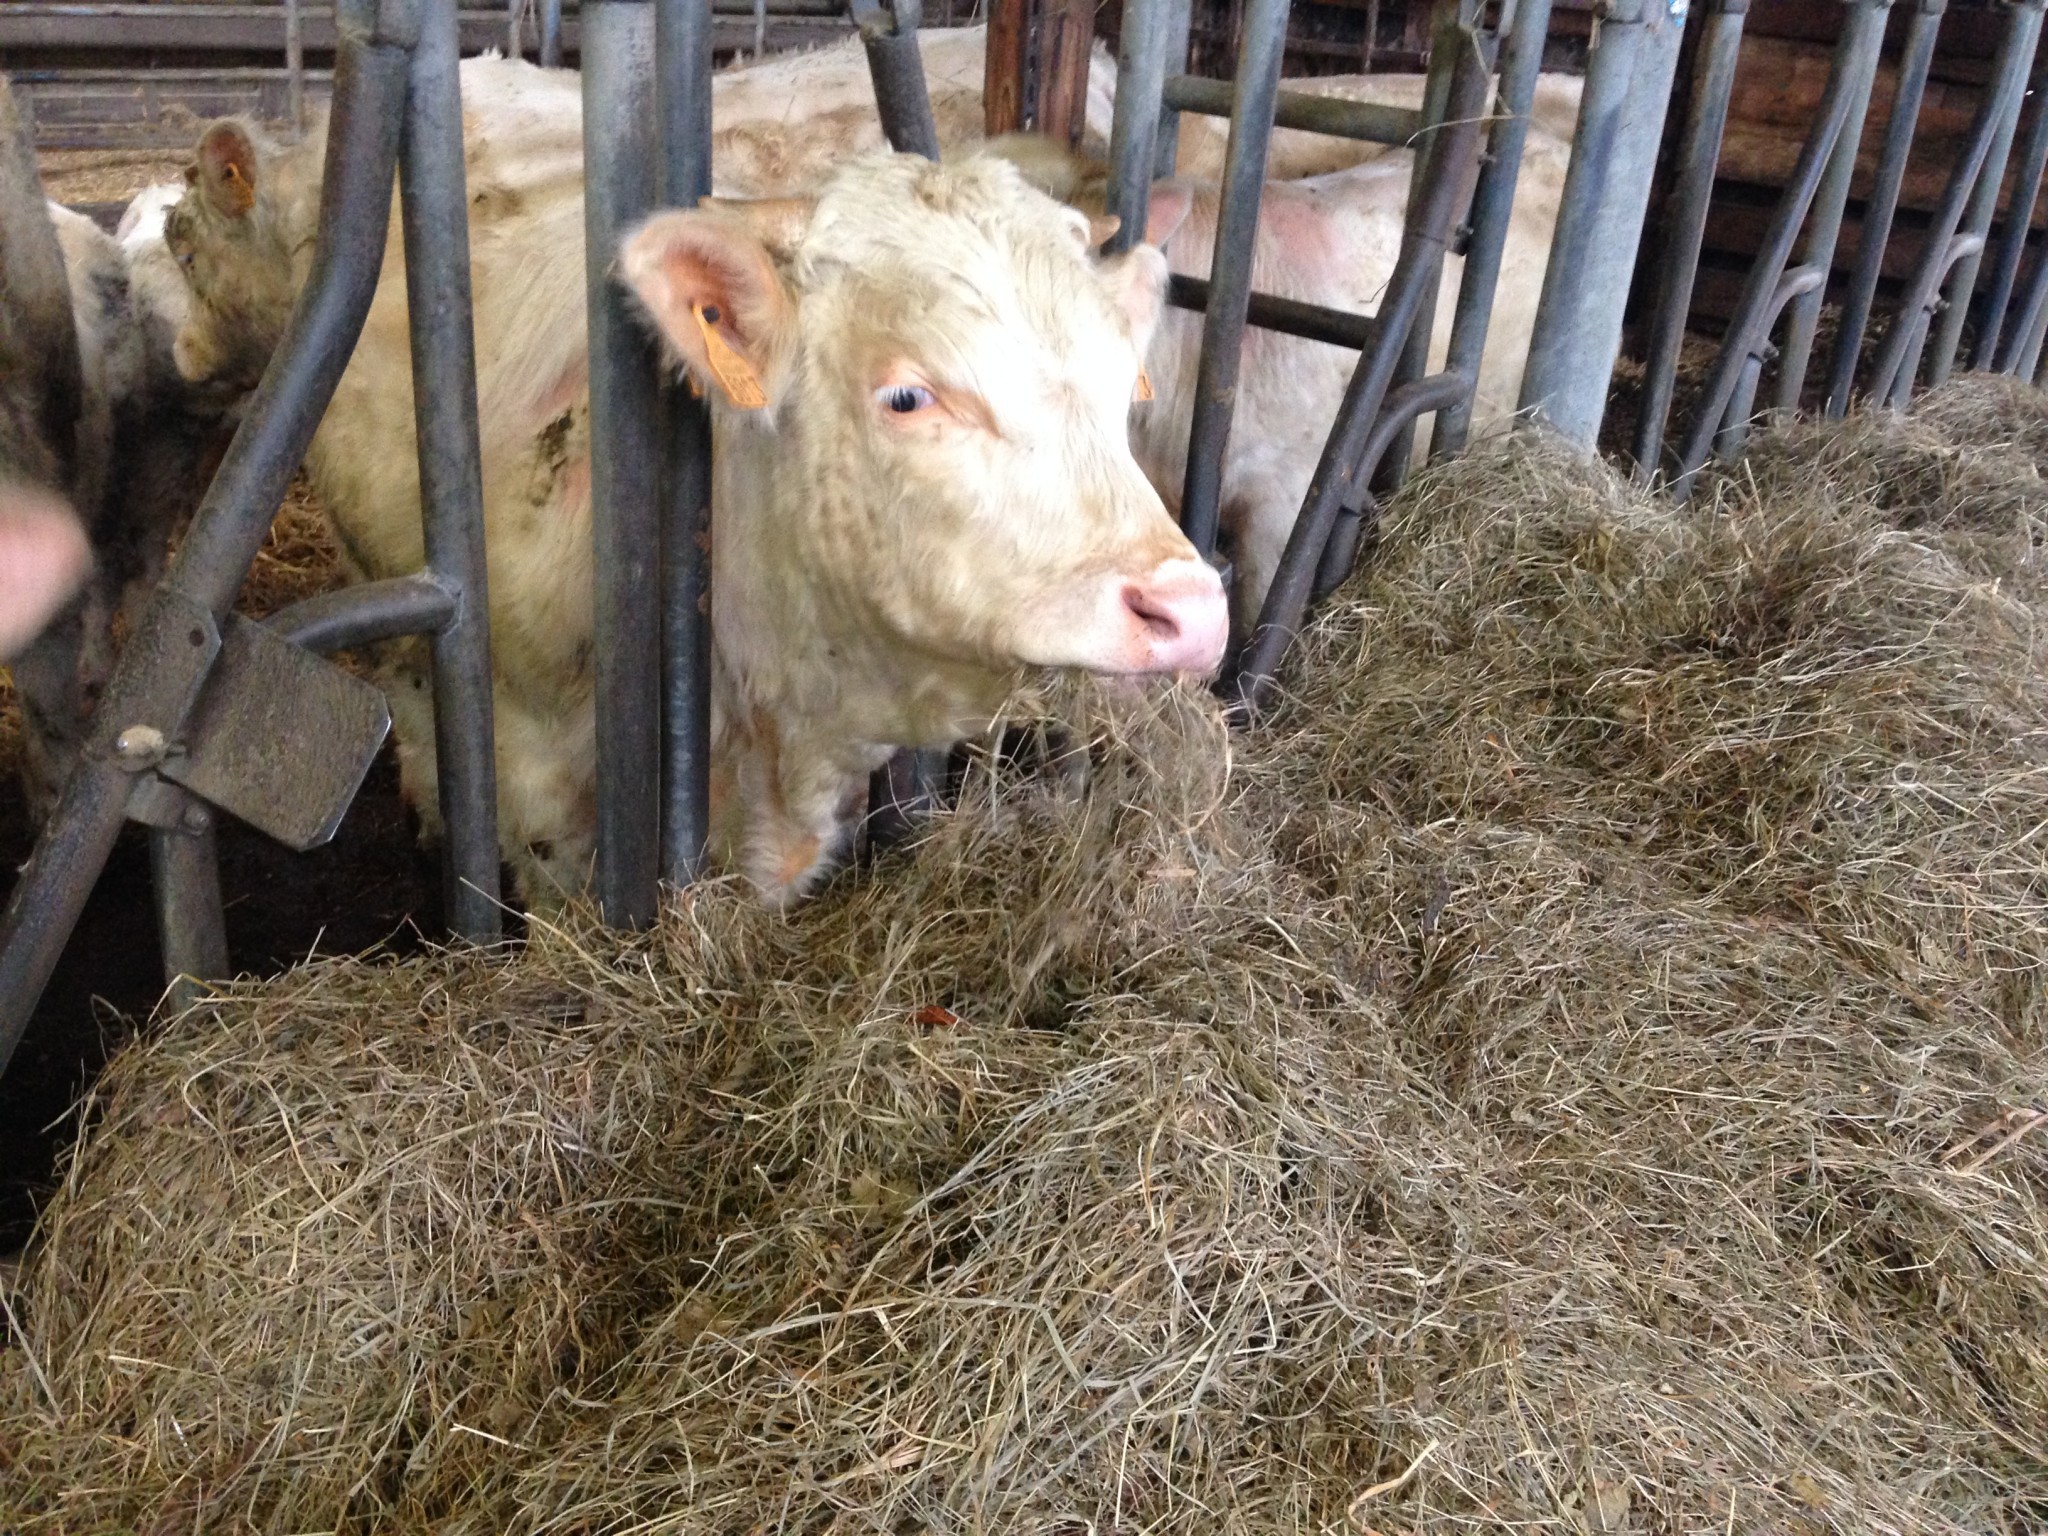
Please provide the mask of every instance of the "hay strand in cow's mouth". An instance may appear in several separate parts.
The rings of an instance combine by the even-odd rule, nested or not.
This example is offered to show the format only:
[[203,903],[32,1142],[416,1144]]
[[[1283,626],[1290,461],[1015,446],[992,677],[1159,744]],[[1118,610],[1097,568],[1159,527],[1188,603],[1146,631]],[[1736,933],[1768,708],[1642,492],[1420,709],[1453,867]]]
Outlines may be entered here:
[[1521,441],[1425,475],[1390,509],[1380,557],[1309,631],[1276,720],[1230,745],[1204,698],[1172,691],[1131,702],[1073,687],[1035,705],[1095,742],[1088,790],[991,767],[916,849],[780,918],[716,883],[671,903],[655,931],[625,939],[571,918],[512,957],[329,962],[227,989],[119,1060],[100,1088],[102,1117],[50,1207],[0,1374],[0,1524],[14,1530],[840,1531],[2020,1531],[2048,1513],[2048,1045],[2042,1024],[2044,695],[2035,629],[2040,399],[1964,379],[1917,413],[1774,437],[1681,513],[1554,449]]

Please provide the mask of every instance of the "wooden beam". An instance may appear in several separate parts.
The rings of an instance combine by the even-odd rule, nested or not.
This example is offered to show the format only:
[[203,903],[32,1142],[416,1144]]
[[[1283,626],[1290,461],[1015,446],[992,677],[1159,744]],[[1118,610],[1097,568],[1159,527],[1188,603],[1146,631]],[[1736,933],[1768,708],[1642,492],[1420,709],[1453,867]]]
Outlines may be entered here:
[[985,130],[989,136],[1020,131],[1025,125],[1025,96],[1030,0],[990,0],[984,83]]
[[1094,33],[1095,0],[1045,0],[1039,43],[1038,97],[1033,125],[1040,134],[1078,147],[1085,125],[1090,50]]

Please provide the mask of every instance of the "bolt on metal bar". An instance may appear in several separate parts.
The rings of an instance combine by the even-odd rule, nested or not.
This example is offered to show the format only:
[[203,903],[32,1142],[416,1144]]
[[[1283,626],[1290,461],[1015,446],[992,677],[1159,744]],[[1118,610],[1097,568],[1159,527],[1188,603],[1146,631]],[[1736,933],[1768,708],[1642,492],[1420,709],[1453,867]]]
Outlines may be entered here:
[[[1998,109],[1993,136],[1961,229],[1964,233],[1982,237],[1987,244],[1995,216],[2042,25],[2043,0],[2020,0],[2008,21],[2007,39],[2012,42],[2010,65],[1998,73]],[[1974,295],[1982,257],[1982,247],[1958,259],[1948,288],[1949,302],[1934,338],[1928,371],[1929,387],[1939,385],[1951,371]],[[2008,63],[2002,39],[2000,65]]]
[[[1446,359],[1446,372],[1478,380],[1496,293],[1551,11],[1551,0],[1524,0],[1514,14],[1500,60],[1501,115],[1491,125],[1485,159],[1474,195],[1470,219],[1472,231],[1460,281]],[[1436,415],[1431,442],[1431,459],[1439,461],[1463,449],[1469,436],[1474,401],[1470,395],[1448,402]]]
[[1744,288],[1728,327],[1672,484],[1672,495],[1682,501],[1713,450],[1714,441],[1739,385],[1746,360],[1767,346],[1769,329],[1777,317],[1788,260],[1839,141],[1847,135],[1848,125],[1862,93],[1857,78],[1869,53],[1882,36],[1882,12],[1874,29],[1869,24],[1870,13],[1860,5],[1852,12],[1830,66],[1830,74],[1813,124],[1745,279]]
[[1119,43],[1119,76],[1111,132],[1111,179],[1107,211],[1120,220],[1117,228],[1104,244],[1105,253],[1125,252],[1144,240],[1149,214],[1151,187],[1160,152],[1162,91],[1167,61],[1171,0],[1126,0]]
[[2044,170],[2048,170],[2048,99],[2038,101],[2021,147],[2020,160],[1993,267],[1993,278],[1971,354],[1971,367],[1989,368],[2000,351],[2000,342],[2039,195]]
[[581,12],[585,174],[585,221],[592,459],[591,513],[594,563],[595,698],[598,812],[595,890],[605,921],[617,927],[642,927],[656,916],[659,861],[661,654],[658,362],[651,338],[633,317],[611,271],[624,232],[653,209],[657,160],[654,133],[654,7],[645,0],[588,0]]
[[563,56],[562,27],[562,0],[539,0],[540,28],[540,62],[543,67],[558,68],[562,66]]
[[[694,398],[681,380],[672,376],[663,381],[662,533],[663,717],[662,877],[672,885],[686,885],[703,873],[709,832],[712,667],[711,570],[712,433],[708,402]],[[656,0],[656,102],[660,139],[660,201],[667,206],[692,208],[711,191],[712,67],[711,11],[704,0]]]
[[[1818,267],[1824,277],[1831,271],[1881,53],[1891,0],[1850,0],[1836,51],[1848,60],[1848,99],[1844,124],[1836,139],[1813,201],[1802,263]],[[1826,286],[1825,281],[1795,299],[1788,310],[1774,390],[1774,405],[1782,412],[1796,412],[1803,391]]]
[[[1478,149],[1489,76],[1476,43],[1458,48],[1444,132],[1414,211],[1406,221],[1401,248],[1379,312],[1381,331],[1355,368],[1243,657],[1223,688],[1238,712],[1256,714],[1267,701],[1280,663],[1299,629],[1344,502],[1364,489],[1372,466],[1362,461],[1378,435],[1394,372],[1434,270],[1448,248],[1465,181]],[[1399,416],[1386,429],[1388,443],[1399,434]],[[1468,391],[1474,381],[1460,377],[1458,387]]]
[[[1282,90],[1277,96],[1273,126],[1335,137],[1398,146],[1410,146],[1425,127],[1424,113],[1415,110]],[[1164,82],[1163,99],[1167,109],[1221,117],[1231,116],[1233,93],[1232,83],[1183,74],[1169,75]]]
[[1909,22],[1899,67],[1893,105],[1880,152],[1875,181],[1866,205],[1851,279],[1841,305],[1838,328],[1830,362],[1824,416],[1835,421],[1845,416],[1891,233],[1946,0],[1920,0]]
[[1965,209],[1984,169],[2002,119],[2022,91],[2041,21],[2041,0],[2022,0],[2009,11],[1993,69],[1993,77],[1980,100],[1970,130],[1929,227],[1922,252],[1897,313],[1874,362],[1869,391],[1872,398],[1902,407],[1909,397],[1941,290],[1953,267],[1970,257],[1958,245],[1972,233],[1962,229]]
[[1227,144],[1222,198],[1212,259],[1210,305],[1205,316],[1181,509],[1182,530],[1203,559],[1213,553],[1217,534],[1223,468],[1234,410],[1259,213],[1274,108],[1284,55],[1291,0],[1247,0],[1236,70],[1236,99]]
[[922,20],[922,0],[892,0],[887,5],[875,0],[853,0],[851,10],[866,52],[884,133],[894,150],[940,159],[938,134],[931,109],[916,32]]
[[465,170],[455,0],[423,0],[421,37],[413,55],[400,155],[401,208],[425,555],[428,570],[459,595],[459,613],[431,639],[438,790],[444,830],[444,909],[450,930],[470,942],[494,942],[501,934],[493,694]]
[[1619,356],[1622,325],[1681,38],[1683,5],[1671,0],[1617,0],[1601,24],[1588,63],[1586,82],[1519,402],[1522,411],[1546,421],[1568,439],[1590,449],[1597,439],[1615,361]]
[[[1494,62],[1494,37],[1478,28],[1476,0],[1441,0],[1437,7],[1423,106],[1424,129],[1414,151],[1407,211],[1411,216],[1416,208],[1431,164],[1441,148],[1441,128],[1448,108],[1449,84],[1459,48],[1477,48],[1484,68],[1490,76]],[[1398,389],[1421,378],[1427,370],[1442,280],[1443,262],[1438,258],[1434,279],[1426,285],[1414,324],[1410,330],[1390,388]],[[1390,493],[1405,480],[1417,435],[1418,421],[1412,417],[1402,423],[1381,468],[1381,482]],[[1473,186],[1469,182],[1462,188],[1454,225],[1468,215]]]
[[[295,473],[355,344],[375,293],[384,250],[416,17],[404,0],[345,0],[337,9],[346,24],[338,52],[317,238],[311,271],[292,318],[182,544],[137,626],[137,634],[163,634],[189,609],[225,616]],[[6,1067],[122,826],[134,779],[113,757],[113,739],[129,724],[145,720],[175,740],[197,688],[168,690],[153,665],[163,653],[131,643],[118,663],[83,756],[0,914],[0,1074]]]
[[1634,446],[1634,478],[1643,485],[1653,482],[1659,468],[1721,146],[1727,118],[1749,0],[1720,0],[1707,11],[1679,159],[1679,168],[1666,219],[1669,240],[1659,266],[1658,294]]

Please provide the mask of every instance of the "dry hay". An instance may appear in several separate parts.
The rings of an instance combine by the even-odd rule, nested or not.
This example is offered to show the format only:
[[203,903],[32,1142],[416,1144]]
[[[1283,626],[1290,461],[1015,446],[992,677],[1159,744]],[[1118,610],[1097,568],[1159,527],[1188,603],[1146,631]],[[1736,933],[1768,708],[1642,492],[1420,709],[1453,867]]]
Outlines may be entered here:
[[[151,184],[180,181],[194,156],[189,149],[140,149],[42,151],[37,157],[46,196],[55,201],[71,205],[128,201]],[[201,124],[193,123],[192,142],[196,143]]]
[[638,940],[544,930],[517,956],[327,963],[227,990],[118,1060],[18,1296],[19,1342],[0,1371],[0,1525],[11,1530],[1381,1532],[1464,1529],[2023,1532],[2048,1521],[2048,1046],[2040,997],[2043,692],[2026,567],[2047,495],[2021,449],[2039,414],[1995,422],[1970,382],[1898,423],[1785,438],[1677,515],[1548,447],[1498,448],[1424,478],[1390,512],[1383,555],[1314,628],[1275,726],[1229,746],[1199,699],[1066,702],[1112,724],[1087,795],[985,776],[916,853],[781,920],[706,886]]

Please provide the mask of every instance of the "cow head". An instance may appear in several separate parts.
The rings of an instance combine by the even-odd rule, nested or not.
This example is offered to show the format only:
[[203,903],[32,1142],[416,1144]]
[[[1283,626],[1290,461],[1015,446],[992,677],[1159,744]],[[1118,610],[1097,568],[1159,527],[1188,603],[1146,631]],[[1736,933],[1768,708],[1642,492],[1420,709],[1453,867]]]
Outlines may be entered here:
[[1089,219],[1030,188],[1010,165],[982,159],[942,167],[910,156],[876,156],[842,167],[815,202],[722,203],[654,216],[624,243],[623,274],[692,374],[741,428],[770,436],[768,498],[789,539],[777,558],[808,562],[807,583],[840,612],[942,662],[1079,667],[1108,675],[1214,670],[1228,627],[1221,582],[1180,533],[1129,452],[1126,419],[1162,300],[1166,264],[1154,248],[1099,260]]
[[298,243],[275,182],[285,155],[250,125],[231,120],[214,124],[203,136],[193,163],[186,169],[186,193],[164,218],[164,239],[191,289],[191,305],[174,343],[175,366],[188,381],[244,391],[256,385],[290,318],[300,274],[295,268]]

